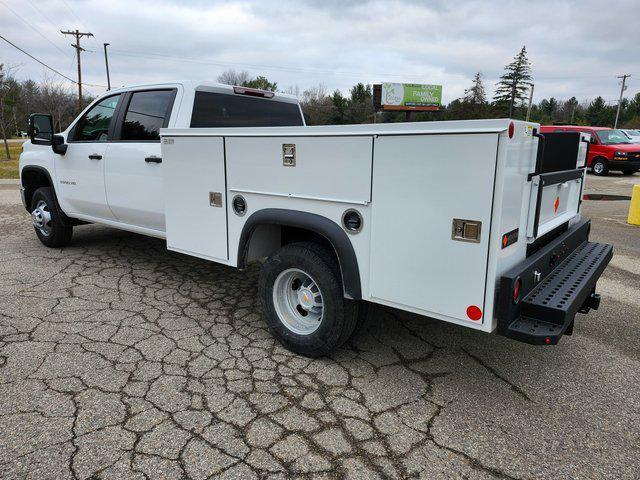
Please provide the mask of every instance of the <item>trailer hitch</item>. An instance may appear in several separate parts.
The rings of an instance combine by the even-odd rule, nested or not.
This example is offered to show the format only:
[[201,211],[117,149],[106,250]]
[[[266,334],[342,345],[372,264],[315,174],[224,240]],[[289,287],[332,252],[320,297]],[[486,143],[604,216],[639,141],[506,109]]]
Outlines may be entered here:
[[596,310],[599,308],[601,299],[600,295],[595,293],[595,288],[588,297],[587,297],[578,311],[584,314],[588,313],[591,309]]

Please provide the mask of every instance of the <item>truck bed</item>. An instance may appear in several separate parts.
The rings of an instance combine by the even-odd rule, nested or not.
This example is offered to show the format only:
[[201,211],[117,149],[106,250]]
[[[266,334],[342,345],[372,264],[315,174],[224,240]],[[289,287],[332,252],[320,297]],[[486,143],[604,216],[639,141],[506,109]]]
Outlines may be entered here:
[[[168,248],[237,267],[241,262],[238,246],[248,219],[259,210],[274,209],[307,212],[333,221],[339,227],[345,210],[355,209],[362,214],[364,226],[360,233],[347,236],[356,254],[362,299],[487,331],[496,329],[495,299],[500,275],[526,258],[527,245],[536,239],[528,236],[527,227],[531,219],[532,183],[528,177],[535,169],[539,141],[532,135],[535,124],[500,119],[490,120],[306,127],[210,129],[162,129]],[[549,212],[555,198],[545,189],[538,216],[544,223],[558,221],[557,212],[573,223],[579,219],[575,188],[581,189],[582,179],[559,197],[557,210]],[[478,227],[476,240],[456,238],[455,222],[468,222]],[[246,200],[247,212],[241,216],[234,213],[231,202],[237,194]],[[286,146],[295,145],[295,166],[288,165],[283,155]],[[280,240],[275,231],[257,249],[265,252]],[[517,232],[508,248],[500,248],[504,234]],[[220,207],[211,201],[216,193],[220,196]],[[514,124],[513,136],[508,136],[510,122]],[[474,308],[480,311],[480,316],[469,314]]]

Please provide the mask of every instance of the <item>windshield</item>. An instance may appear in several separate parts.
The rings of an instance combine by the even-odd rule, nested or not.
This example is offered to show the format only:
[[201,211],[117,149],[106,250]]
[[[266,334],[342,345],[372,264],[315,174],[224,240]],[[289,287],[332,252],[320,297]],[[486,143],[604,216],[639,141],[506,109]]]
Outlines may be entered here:
[[595,132],[601,143],[605,145],[618,144],[627,144],[631,143],[626,135],[620,130],[603,130]]

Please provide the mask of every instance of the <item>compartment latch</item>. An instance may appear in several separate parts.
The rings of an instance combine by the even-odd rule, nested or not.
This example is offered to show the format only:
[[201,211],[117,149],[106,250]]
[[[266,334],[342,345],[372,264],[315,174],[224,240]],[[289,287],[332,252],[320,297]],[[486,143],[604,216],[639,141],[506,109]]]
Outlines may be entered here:
[[473,220],[459,219],[454,218],[452,222],[452,240],[476,243],[480,243],[482,222]]

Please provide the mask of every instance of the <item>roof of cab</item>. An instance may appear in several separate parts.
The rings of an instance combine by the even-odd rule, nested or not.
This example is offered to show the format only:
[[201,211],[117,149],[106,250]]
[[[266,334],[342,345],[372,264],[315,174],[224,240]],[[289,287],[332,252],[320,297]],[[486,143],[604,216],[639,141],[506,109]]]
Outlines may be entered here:
[[[205,90],[224,91],[233,93],[233,86],[216,82],[205,80],[174,80],[176,81],[171,81],[152,83],[147,83],[128,85],[110,90],[111,91],[105,92],[110,94],[135,90],[155,88],[165,88],[177,85],[181,85],[185,88],[197,91],[207,91]],[[298,103],[298,99],[296,96],[279,92],[273,92],[279,101],[286,100],[286,101]]]

